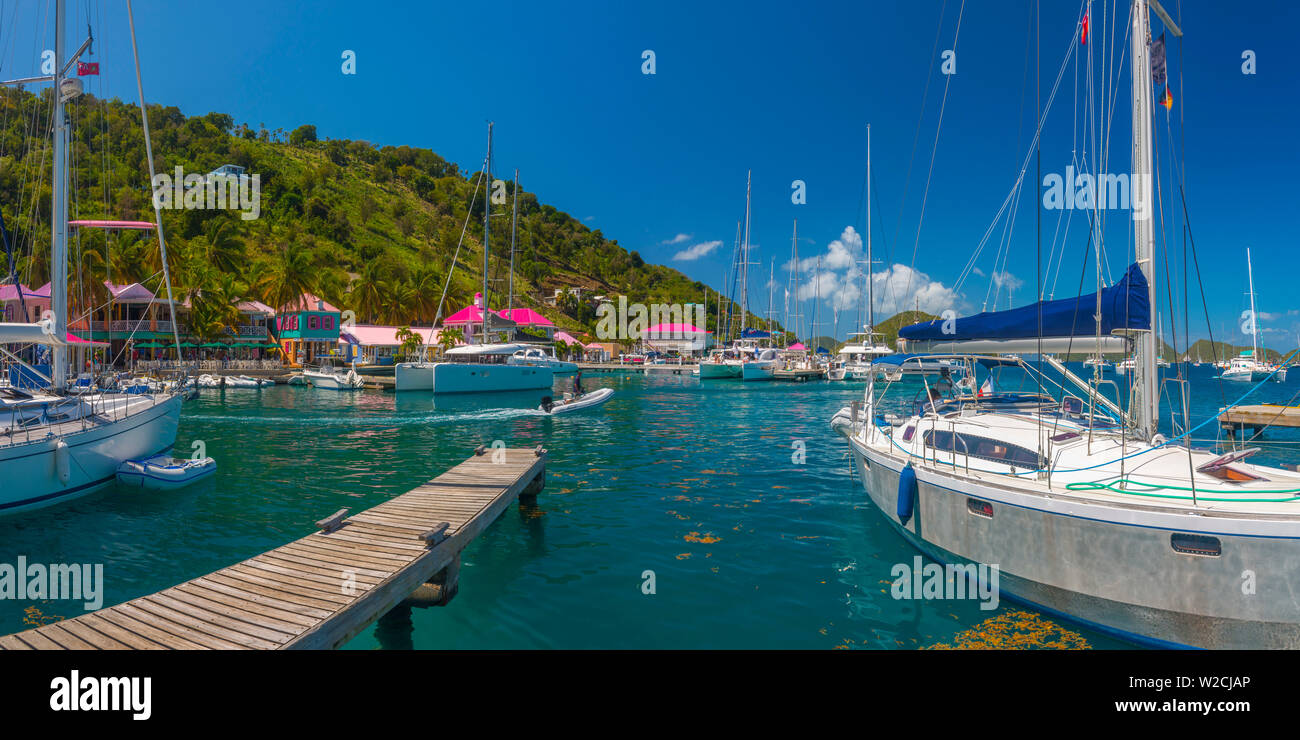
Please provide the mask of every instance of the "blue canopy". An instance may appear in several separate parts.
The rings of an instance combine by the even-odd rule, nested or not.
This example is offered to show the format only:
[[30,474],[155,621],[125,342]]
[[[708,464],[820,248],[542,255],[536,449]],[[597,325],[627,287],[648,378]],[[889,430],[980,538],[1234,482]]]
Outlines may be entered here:
[[771,334],[764,330],[748,328],[742,329],[741,338],[746,339],[763,339],[770,338]]
[[829,350],[825,347],[819,346],[816,350],[815,354],[829,354]]
[[[986,312],[954,320],[945,333],[943,318],[903,327],[899,332],[899,336],[910,341],[940,341],[945,342],[980,339],[1026,339],[1038,337],[1086,337],[1095,335],[1097,327],[1094,315],[1097,309],[1097,292],[1088,295],[1042,302],[1004,311]],[[1101,333],[1106,336],[1119,329],[1151,329],[1151,311],[1148,283],[1137,264],[1129,266],[1126,276],[1116,284],[1101,290]],[[1039,321],[1041,306],[1041,335]]]

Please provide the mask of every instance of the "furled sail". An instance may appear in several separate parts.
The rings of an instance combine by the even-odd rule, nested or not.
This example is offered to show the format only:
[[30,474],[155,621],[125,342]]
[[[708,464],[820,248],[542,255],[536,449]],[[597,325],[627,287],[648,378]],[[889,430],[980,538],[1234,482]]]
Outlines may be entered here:
[[[976,343],[1001,348],[993,351],[1032,351],[1040,337],[1046,341],[1043,352],[1064,351],[1064,345],[1072,340],[1073,351],[1083,352],[1092,351],[1094,344],[1084,342],[1096,336],[1098,329],[1096,316],[1098,293],[1041,302],[1009,310],[988,312],[951,320],[937,319],[906,326],[899,331],[899,337],[908,341],[909,350],[926,346],[930,352],[945,347],[977,351],[972,345]],[[1125,340],[1115,334],[1130,330],[1150,330],[1152,324],[1147,281],[1136,263],[1131,265],[1121,281],[1100,291],[1100,332],[1107,352],[1121,352]]]

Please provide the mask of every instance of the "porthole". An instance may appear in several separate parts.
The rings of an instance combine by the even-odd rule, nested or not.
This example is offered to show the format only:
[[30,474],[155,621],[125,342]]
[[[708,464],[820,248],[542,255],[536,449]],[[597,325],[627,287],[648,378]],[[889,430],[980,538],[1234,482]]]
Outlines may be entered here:
[[1209,536],[1179,533],[1173,533],[1171,537],[1171,546],[1177,552],[1202,556],[1217,557],[1222,554],[1220,539]]
[[968,497],[967,502],[968,512],[975,515],[987,518],[993,518],[993,508],[990,502],[980,500]]

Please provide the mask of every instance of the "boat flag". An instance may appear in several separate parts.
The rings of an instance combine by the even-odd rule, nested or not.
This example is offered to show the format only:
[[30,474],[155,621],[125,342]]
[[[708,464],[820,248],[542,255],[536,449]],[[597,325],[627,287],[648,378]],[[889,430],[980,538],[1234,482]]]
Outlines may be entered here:
[[1081,45],[1086,45],[1088,40],[1089,18],[1088,14],[1085,12],[1082,23],[1081,41]]
[[1171,110],[1173,101],[1171,92],[1167,85],[1166,85],[1164,93],[1159,102],[1163,106],[1168,110]]
[[78,62],[78,66],[77,70],[78,76],[95,75],[99,75],[99,64],[95,62],[88,63],[84,62]]
[[978,396],[982,397],[986,395],[992,395],[994,392],[994,388],[992,376],[989,375],[979,389]]
[[1166,59],[1164,34],[1163,31],[1159,38],[1151,42],[1150,49],[1150,60],[1153,82],[1156,87],[1163,86],[1166,81]]

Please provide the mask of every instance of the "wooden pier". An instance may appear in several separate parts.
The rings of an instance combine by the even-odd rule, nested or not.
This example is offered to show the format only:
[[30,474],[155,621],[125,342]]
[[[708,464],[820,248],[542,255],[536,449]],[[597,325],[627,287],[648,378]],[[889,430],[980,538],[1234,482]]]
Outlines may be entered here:
[[1270,404],[1236,406],[1221,410],[1218,418],[1222,429],[1229,434],[1250,429],[1253,434],[1257,434],[1267,427],[1300,427],[1300,406],[1286,406]]
[[684,364],[669,363],[659,364],[646,364],[618,363],[576,363],[581,371],[585,373],[614,373],[692,375],[698,367],[696,363]]
[[457,591],[461,551],[519,496],[534,497],[545,484],[545,449],[479,448],[471,458],[425,484],[350,517],[345,509],[317,523],[320,531],[245,561],[154,594],[76,617],[0,638],[0,649],[329,649],[341,646],[391,609],[408,603],[444,605]]

